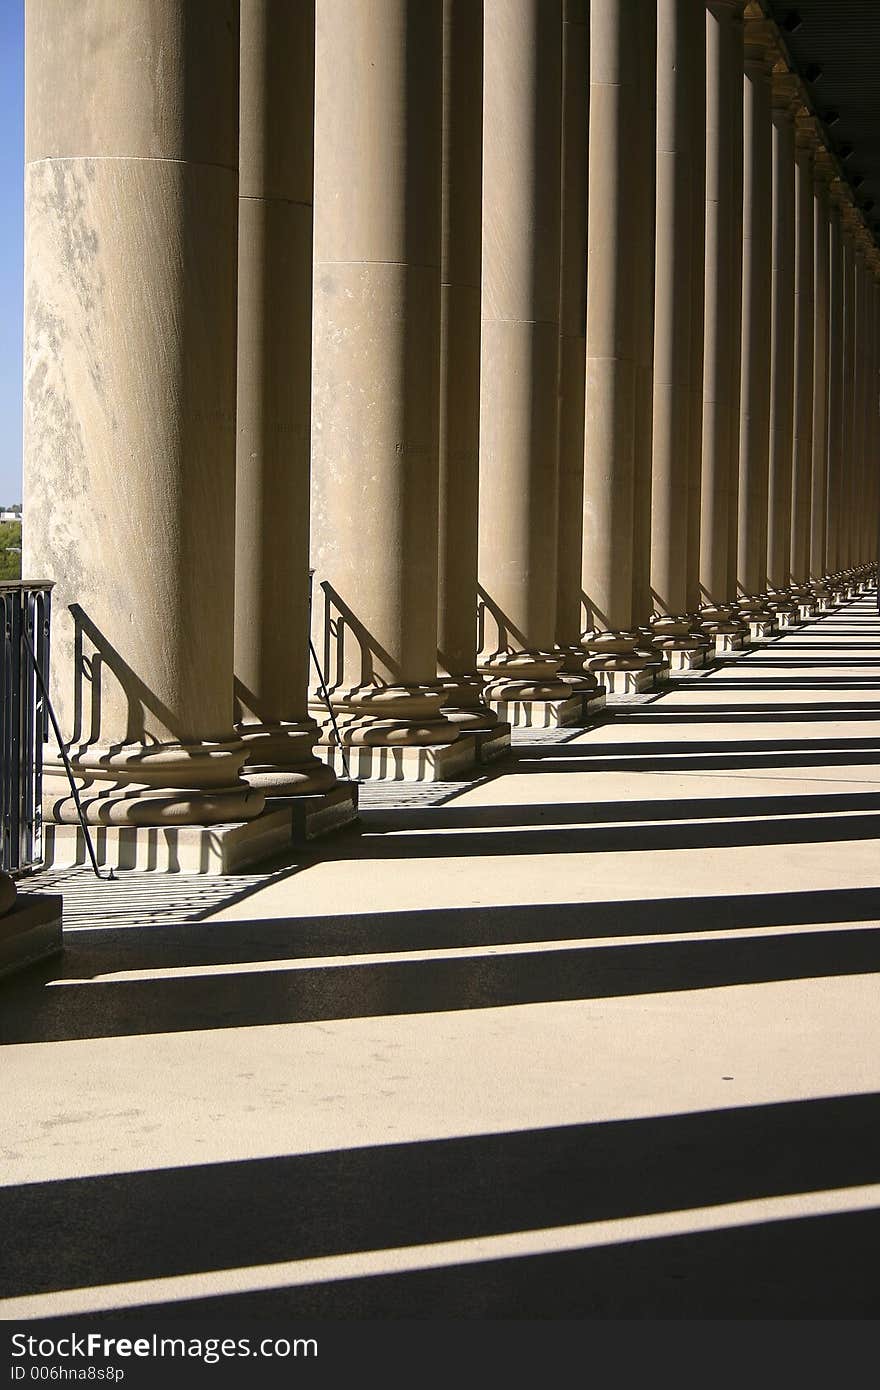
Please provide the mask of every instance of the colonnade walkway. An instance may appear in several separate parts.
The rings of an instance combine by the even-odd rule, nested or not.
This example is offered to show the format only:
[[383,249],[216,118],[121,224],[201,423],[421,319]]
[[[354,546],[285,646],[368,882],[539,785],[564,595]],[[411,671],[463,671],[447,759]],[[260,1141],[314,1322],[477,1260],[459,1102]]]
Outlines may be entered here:
[[873,594],[606,716],[593,727],[532,737],[477,784],[365,789],[361,831],[322,843],[310,860],[227,881],[136,877],[104,886],[67,876],[68,947],[62,961],[7,986],[0,1001],[5,1125],[1,1207],[6,1318],[95,1312],[362,1317],[877,1317],[876,1257],[880,1234],[880,623]]

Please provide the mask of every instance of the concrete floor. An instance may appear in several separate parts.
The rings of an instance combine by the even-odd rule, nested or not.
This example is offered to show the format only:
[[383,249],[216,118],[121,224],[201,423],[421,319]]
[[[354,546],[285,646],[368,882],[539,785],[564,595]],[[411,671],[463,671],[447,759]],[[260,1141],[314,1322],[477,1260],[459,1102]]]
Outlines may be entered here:
[[51,877],[65,888],[68,946],[63,960],[6,986],[0,997],[4,1113],[0,1211],[3,1317],[46,1317],[79,1313],[394,1318],[877,1317],[876,1251],[880,1234],[880,931],[880,624],[873,595],[653,695],[636,698],[587,729],[524,737],[511,760],[471,783],[364,789],[362,826],[296,862],[225,880],[137,876],[100,886],[79,871]]

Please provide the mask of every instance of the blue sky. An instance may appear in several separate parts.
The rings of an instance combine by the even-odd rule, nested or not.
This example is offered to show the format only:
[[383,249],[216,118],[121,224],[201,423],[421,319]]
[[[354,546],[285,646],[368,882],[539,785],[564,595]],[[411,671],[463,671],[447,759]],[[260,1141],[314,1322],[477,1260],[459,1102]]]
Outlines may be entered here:
[[21,500],[22,259],[23,215],[23,18],[24,0],[0,0],[0,505],[7,505]]

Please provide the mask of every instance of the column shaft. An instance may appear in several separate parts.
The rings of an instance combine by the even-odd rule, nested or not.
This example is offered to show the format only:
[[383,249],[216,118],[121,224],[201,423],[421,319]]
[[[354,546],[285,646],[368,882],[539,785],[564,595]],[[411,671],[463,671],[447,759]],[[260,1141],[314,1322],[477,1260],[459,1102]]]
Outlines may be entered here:
[[589,35],[586,0],[563,0],[562,176],[561,245],[559,324],[559,464],[556,640],[560,647],[577,650],[581,631],[581,573],[583,545],[587,239],[587,215],[588,201],[587,166],[589,115]]
[[691,137],[693,63],[696,49],[697,12],[688,0],[658,0],[657,65],[656,266],[655,299],[651,578],[655,609],[662,615],[679,616],[686,611],[688,560],[689,421],[691,406],[690,365],[693,255]]
[[497,724],[497,716],[481,701],[482,681],[476,672],[477,640],[476,624],[479,514],[479,430],[483,20],[482,5],[471,0],[444,0],[442,155],[441,322],[440,341],[438,668],[447,688],[446,715],[460,726],[484,729]]
[[733,42],[729,56],[730,126],[730,156],[731,176],[734,193],[733,226],[733,285],[731,299],[731,377],[728,533],[726,594],[730,601],[737,596],[739,512],[740,411],[741,393],[744,263],[743,259],[744,151],[744,27],[739,5],[733,23]]
[[480,495],[481,672],[499,677],[488,690],[492,699],[564,699],[568,688],[553,679],[562,659],[553,655],[556,628],[559,290],[560,243],[561,0],[484,0],[484,117]]
[[235,577],[235,711],[238,731],[250,753],[245,775],[251,784],[287,794],[314,792],[334,785],[334,773],[311,752],[319,731],[306,712],[309,671],[308,633],[309,490],[314,72],[314,0],[242,0],[238,273],[238,360]]
[[651,541],[651,482],[653,435],[653,366],[656,181],[656,0],[635,0],[639,11],[636,60],[637,111],[631,162],[631,194],[633,211],[626,234],[638,242],[634,272],[635,356],[636,363],[635,396],[632,568],[632,621],[637,625],[647,624],[652,612],[650,547]]
[[767,577],[770,588],[781,589],[790,581],[793,415],[793,345],[795,321],[795,185],[794,134],[791,80],[787,75],[773,78],[772,148],[772,241],[770,368],[770,444],[769,448]]
[[795,246],[794,437],[792,457],[791,574],[795,583],[804,584],[809,577],[810,515],[812,492],[812,439],[815,319],[814,296],[814,155],[815,129],[801,121],[798,128],[795,175]]
[[843,414],[844,355],[843,346],[843,310],[844,294],[842,229],[839,187],[835,182],[829,225],[829,312],[828,389],[827,522],[826,555],[828,572],[834,575],[842,566],[840,522]]
[[[259,813],[264,799],[238,779],[246,751],[232,729],[239,5],[234,1],[135,0],[121,8],[115,0],[30,0],[27,12],[25,404],[25,573],[55,579],[52,680],[54,699],[91,820],[149,824],[239,820]],[[52,814],[63,821],[76,818],[60,764],[49,759],[45,784]]]
[[[447,744],[456,738],[456,729],[439,713],[444,694],[436,683],[437,629],[438,411],[440,331],[442,0],[385,0],[384,4],[352,5],[346,0],[323,0],[317,9],[315,128],[315,231],[312,459],[313,463],[312,540],[316,584],[312,625],[333,703],[340,712],[342,741],[358,744]],[[325,726],[324,741],[332,742],[336,734]]]
[[635,410],[635,287],[637,244],[629,233],[629,163],[638,126],[636,59],[639,39],[638,8],[625,0],[592,0],[590,14],[590,84],[589,225],[587,267],[586,414],[583,559],[583,581],[588,631],[626,631],[632,626],[633,488]]
[[829,342],[829,302],[830,212],[828,194],[829,164],[826,152],[819,149],[816,157],[812,212],[814,232],[813,243],[814,270],[813,327],[814,346],[812,388],[810,535],[809,540],[809,578],[813,584],[821,583],[827,571],[827,488],[828,442]]
[[706,119],[706,180],[704,354],[701,449],[700,589],[702,602],[717,605],[732,597],[729,585],[729,521],[731,510],[731,452],[735,429],[733,412],[734,352],[738,344],[738,316],[734,333],[734,286],[740,272],[734,259],[740,243],[734,228],[741,217],[741,187],[736,184],[732,149],[736,136],[741,140],[741,35],[735,3],[715,3],[707,6]]
[[839,564],[841,569],[848,569],[853,562],[852,549],[852,518],[851,514],[854,462],[855,390],[856,300],[855,288],[856,276],[855,246],[853,236],[852,208],[850,204],[843,228],[843,400],[842,406],[841,461],[839,480]]
[[743,156],[744,177],[740,428],[739,433],[739,466],[737,587],[747,597],[757,596],[766,584],[770,371],[769,357],[771,278],[771,168],[770,75],[766,52],[766,30],[760,21],[748,19],[745,26],[744,133]]
[[690,296],[689,391],[686,609],[694,614],[701,605],[700,572],[701,530],[702,412],[703,398],[706,225],[706,124],[707,102],[706,67],[707,52],[706,13],[704,5],[692,6],[690,42],[692,48],[690,76],[689,154],[691,210]]

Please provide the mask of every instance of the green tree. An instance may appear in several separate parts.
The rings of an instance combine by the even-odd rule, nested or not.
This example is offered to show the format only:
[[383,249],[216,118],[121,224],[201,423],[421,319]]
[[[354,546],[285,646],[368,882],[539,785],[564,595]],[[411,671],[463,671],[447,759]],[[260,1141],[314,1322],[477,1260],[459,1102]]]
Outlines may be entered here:
[[0,523],[0,580],[18,580],[21,575],[21,522],[16,522]]

